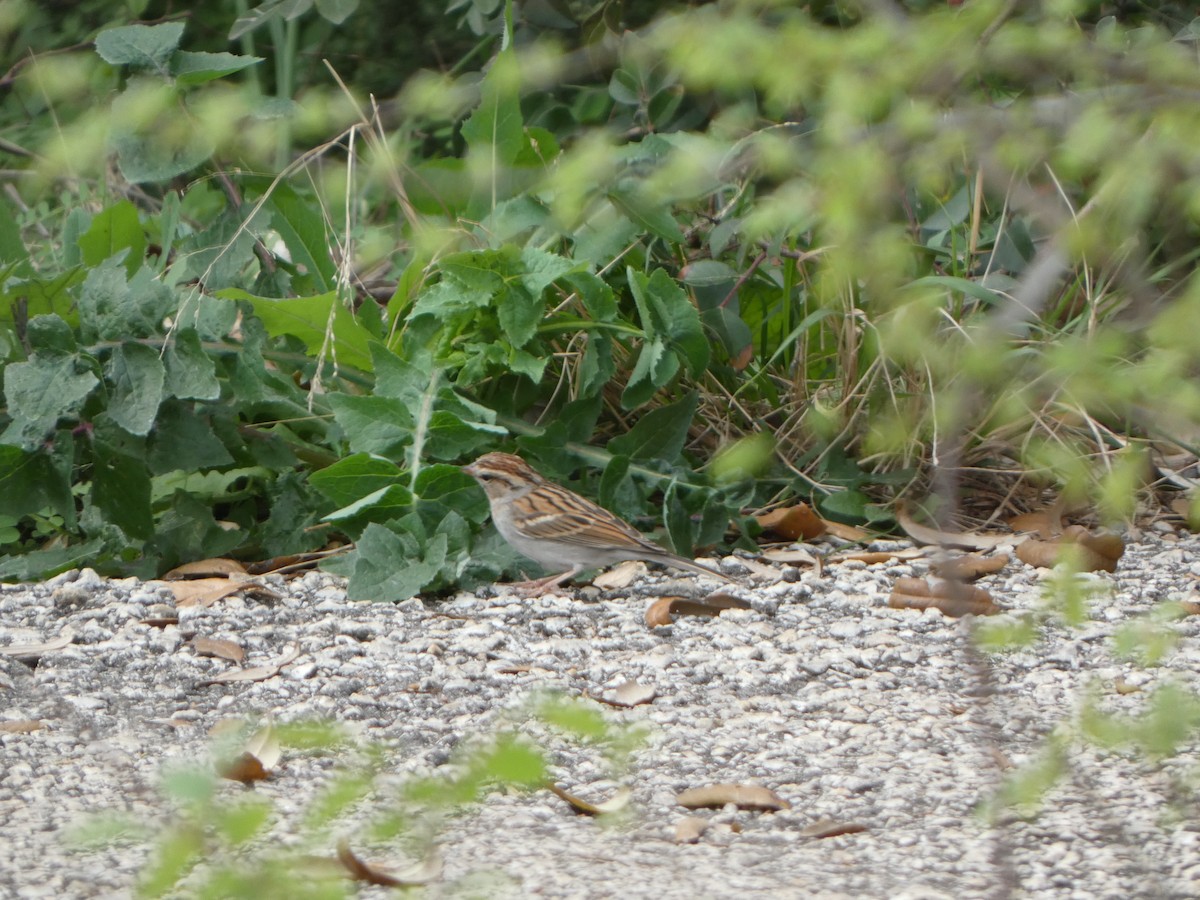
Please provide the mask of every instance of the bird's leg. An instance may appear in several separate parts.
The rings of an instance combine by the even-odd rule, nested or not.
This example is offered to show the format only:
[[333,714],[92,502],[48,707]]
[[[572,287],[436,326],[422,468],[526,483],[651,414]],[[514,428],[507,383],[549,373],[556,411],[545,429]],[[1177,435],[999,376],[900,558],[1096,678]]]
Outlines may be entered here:
[[537,579],[511,583],[504,586],[512,589],[516,593],[528,597],[540,596],[559,586],[577,575],[583,570],[584,566],[576,566],[562,573]]

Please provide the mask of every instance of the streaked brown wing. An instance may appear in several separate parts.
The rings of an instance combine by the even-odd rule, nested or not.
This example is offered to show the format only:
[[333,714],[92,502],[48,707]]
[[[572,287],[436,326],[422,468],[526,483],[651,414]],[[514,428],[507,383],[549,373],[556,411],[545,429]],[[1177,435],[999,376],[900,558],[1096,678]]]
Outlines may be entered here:
[[583,498],[567,491],[537,491],[537,502],[531,502],[533,495],[527,495],[518,501],[520,512],[526,515],[522,523],[523,529],[529,537],[551,540],[567,540],[580,545],[601,548],[624,545],[632,545],[657,551],[661,549],[649,543],[631,526],[611,513]]

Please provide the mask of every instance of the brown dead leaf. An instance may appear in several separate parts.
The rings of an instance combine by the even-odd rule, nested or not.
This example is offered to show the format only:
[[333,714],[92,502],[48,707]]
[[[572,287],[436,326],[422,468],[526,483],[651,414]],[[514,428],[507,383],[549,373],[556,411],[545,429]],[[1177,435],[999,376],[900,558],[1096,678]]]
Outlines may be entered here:
[[1118,675],[1114,680],[1113,686],[1118,694],[1125,695],[1140,692],[1142,688],[1126,681],[1122,676]]
[[1015,532],[1031,532],[1045,539],[1053,539],[1062,533],[1063,529],[1062,517],[1065,503],[1061,494],[1051,506],[1032,512],[1020,514],[1007,520],[1007,524]]
[[223,673],[205,681],[203,684],[209,685],[248,681],[261,681],[266,680],[278,674],[281,669],[295,660],[300,654],[298,646],[293,645],[283,656],[269,664]]
[[592,581],[593,585],[604,590],[619,590],[627,587],[647,571],[645,564],[635,560],[630,560],[597,575]]
[[11,657],[27,662],[36,660],[48,653],[63,649],[73,641],[74,634],[70,627],[66,627],[60,632],[59,636],[48,641],[29,644],[12,644],[5,646],[0,646],[0,655]]
[[721,808],[731,803],[740,809],[771,812],[790,809],[790,804],[768,788],[755,785],[730,783],[720,783],[703,787],[686,790],[677,795],[676,802],[689,809],[704,808]]
[[25,734],[35,732],[46,728],[47,724],[39,720],[17,719],[19,720],[9,720],[0,722],[0,733],[15,734]]
[[778,508],[754,517],[762,529],[792,541],[801,540],[811,540],[824,534],[826,530],[826,523],[806,502],[792,506]]
[[866,825],[860,823],[840,821],[829,819],[822,819],[802,829],[801,834],[806,837],[819,839],[866,832],[868,829]]
[[976,554],[969,554],[933,561],[930,566],[932,573],[946,579],[957,581],[972,581],[986,575],[1001,571],[1011,558],[1005,553],[987,557]]
[[719,592],[701,600],[697,600],[680,597],[665,597],[657,600],[646,610],[645,621],[647,626],[653,628],[672,624],[674,616],[682,615],[716,617],[726,609],[752,609],[750,602]]
[[845,541],[852,542],[860,542],[870,540],[871,532],[859,527],[829,520],[823,520],[826,527],[826,533]]
[[1019,559],[1029,565],[1037,567],[1051,568],[1063,559],[1065,553],[1073,553],[1082,571],[1100,571],[1115,572],[1126,545],[1121,537],[1110,532],[1090,532],[1081,525],[1073,525],[1065,529],[1060,537],[1053,541],[1028,540],[1017,547],[1016,554]]
[[834,564],[849,561],[858,561],[870,565],[894,561],[901,561],[926,558],[930,555],[930,551],[924,548],[903,548],[894,550],[872,551],[852,551],[833,554],[827,558],[827,562]]
[[640,684],[632,679],[622,683],[615,689],[611,698],[601,697],[596,699],[613,706],[629,708],[651,702],[657,695],[657,691],[653,686]]
[[676,824],[673,840],[677,843],[686,843],[695,844],[710,825],[708,820],[697,816],[684,816]]
[[752,558],[739,558],[738,563],[748,569],[751,575],[765,580],[771,583],[778,582],[782,577],[781,570]]
[[249,752],[243,752],[232,760],[220,767],[220,775],[227,779],[237,781],[247,786],[255,782],[265,780],[269,777],[270,773],[267,767],[253,754]]
[[177,625],[179,621],[177,610],[169,604],[160,603],[151,605],[147,612],[147,617],[139,621],[143,624],[161,628],[171,625]]
[[246,575],[246,569],[241,563],[235,560],[224,558],[211,558],[183,564],[169,571],[163,577],[168,580],[190,578],[201,578],[215,576]]
[[226,578],[200,578],[186,581],[167,582],[167,586],[171,591],[178,607],[200,606],[208,608],[218,601],[243,589],[247,583],[234,581]]
[[197,655],[221,658],[236,663],[241,663],[245,656],[244,648],[232,641],[196,636],[190,641]]
[[913,609],[922,610],[932,607],[941,610],[945,615],[955,617],[966,615],[993,615],[1001,611],[988,592],[980,588],[950,580],[923,579],[907,577],[898,578],[888,601],[889,607],[900,609]]
[[820,561],[817,555],[809,549],[804,547],[793,547],[791,548],[774,548],[763,551],[760,555],[765,561],[794,565],[818,565]]
[[259,759],[267,769],[274,769],[280,761],[282,754],[277,734],[272,724],[269,722],[257,730],[247,741],[245,749]]
[[1007,534],[984,534],[965,532],[945,532],[918,523],[911,516],[908,504],[901,502],[896,505],[896,519],[906,533],[916,542],[922,544],[957,547],[972,550],[989,550],[1004,544],[1017,544],[1023,540],[1022,536]]
[[337,857],[352,879],[374,885],[390,887],[414,887],[428,884],[440,877],[442,866],[440,858],[435,854],[431,854],[429,858],[402,871],[395,871],[390,868],[364,862],[352,852],[347,841],[343,838],[337,844]]
[[569,804],[577,814],[593,816],[608,814],[618,811],[628,805],[632,793],[630,789],[626,787],[621,788],[607,801],[597,804],[590,803],[572,794],[552,783],[548,783],[546,787],[557,796]]
[[1178,605],[1183,616],[1200,615],[1200,603],[1189,600],[1180,601]]

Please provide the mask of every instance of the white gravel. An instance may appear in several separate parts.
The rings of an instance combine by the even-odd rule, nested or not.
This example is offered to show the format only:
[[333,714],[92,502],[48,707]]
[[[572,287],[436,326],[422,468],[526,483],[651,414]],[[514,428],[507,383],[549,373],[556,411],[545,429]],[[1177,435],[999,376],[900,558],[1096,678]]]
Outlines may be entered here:
[[[0,898],[129,897],[151,853],[143,840],[84,850],[66,837],[96,813],[121,814],[157,829],[174,815],[158,783],[165,767],[208,758],[213,725],[234,716],[337,720],[362,744],[382,745],[380,791],[334,823],[330,833],[365,847],[364,823],[388,805],[386,788],[454,769],[460,748],[511,726],[543,750],[558,785],[597,802],[627,784],[633,801],[615,825],[575,814],[549,791],[493,791],[479,804],[445,819],[439,839],[443,868],[427,895],[506,897],[770,897],[957,898],[1024,896],[1077,898],[1200,897],[1200,807],[1194,737],[1175,755],[1153,761],[1126,748],[1106,750],[1077,737],[1078,711],[1089,690],[1105,709],[1137,715],[1156,687],[1169,681],[1198,691],[1200,615],[1169,624],[1179,643],[1153,668],[1115,655],[1111,636],[1167,599],[1189,599],[1200,571],[1194,535],[1147,534],[1128,550],[1116,574],[1089,576],[1100,591],[1078,628],[1048,621],[1036,645],[989,658],[970,650],[967,621],[886,607],[890,584],[900,575],[925,574],[924,563],[843,564],[768,586],[747,576],[741,594],[755,606],[649,630],[642,619],[647,605],[674,582],[656,573],[616,598],[588,589],[573,597],[462,596],[394,605],[347,602],[338,579],[314,572],[292,581],[268,578],[282,600],[226,599],[207,609],[181,608],[177,627],[142,623],[171,596],[162,585],[106,580],[85,569],[40,585],[0,586],[0,646],[48,641],[70,627],[74,641],[31,665],[0,655]],[[635,708],[597,707],[611,724],[645,727],[647,736],[624,770],[611,766],[602,747],[569,737],[526,713],[541,691],[604,699],[629,680],[655,688],[655,700]],[[253,795],[273,803],[272,840],[287,846],[304,830],[304,813],[356,748],[345,746],[328,754],[287,751],[270,779],[250,788],[222,781],[221,801]],[[1056,727],[1067,734],[1069,768],[1036,817],[989,826],[975,813],[1009,771],[1035,759]],[[766,786],[792,805],[785,811],[685,810],[674,801],[680,790],[725,781]],[[248,651],[243,666],[263,665],[296,645],[300,656],[265,682],[208,684],[235,664],[197,654],[188,641],[194,634],[236,641]],[[979,583],[1014,610],[1038,609],[1045,574],[1016,563]],[[674,827],[688,814],[710,823],[696,844],[675,844]],[[855,833],[815,837],[810,827],[823,821],[858,827]],[[361,853],[374,859],[402,848],[377,843]],[[39,731],[4,731],[19,719],[41,722]],[[333,838],[309,850],[333,855]]]

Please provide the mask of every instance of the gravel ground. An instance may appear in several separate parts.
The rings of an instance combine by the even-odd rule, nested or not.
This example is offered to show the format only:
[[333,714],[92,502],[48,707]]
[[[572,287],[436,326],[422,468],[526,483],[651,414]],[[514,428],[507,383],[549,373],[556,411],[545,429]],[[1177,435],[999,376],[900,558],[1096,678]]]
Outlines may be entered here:
[[[1200,615],[1174,623],[1178,646],[1153,668],[1115,656],[1111,636],[1164,600],[1190,598],[1200,569],[1196,536],[1146,533],[1127,551],[1116,574],[1087,576],[1100,591],[1079,628],[1048,623],[1033,647],[986,660],[968,649],[965,620],[886,607],[890,586],[899,575],[925,574],[925,563],[840,564],[771,584],[747,575],[739,592],[755,607],[649,629],[642,618],[652,598],[680,587],[663,574],[647,575],[617,597],[592,590],[528,600],[500,594],[396,605],[348,603],[339,580],[316,572],[288,582],[268,577],[280,600],[227,598],[208,608],[180,608],[178,626],[146,624],[172,596],[162,584],[106,580],[85,569],[40,585],[0,586],[0,646],[48,641],[70,628],[74,641],[30,664],[0,655],[0,898],[122,897],[131,895],[152,851],[142,839],[84,850],[65,838],[91,813],[120,813],[154,829],[172,819],[159,782],[165,767],[208,758],[213,725],[235,716],[336,719],[360,742],[383,745],[379,790],[331,828],[362,847],[361,823],[388,805],[387,789],[416,777],[455,770],[461,747],[512,726],[544,749],[558,785],[594,801],[609,797],[624,783],[633,797],[616,825],[577,814],[549,791],[493,791],[478,805],[448,817],[440,833],[441,875],[425,890],[435,897],[777,897],[958,898],[1014,896],[1105,898],[1200,896],[1200,823],[1194,741],[1161,762],[1071,739],[1068,774],[1048,793],[1041,815],[988,828],[974,812],[1011,768],[1036,759],[1052,729],[1072,724],[1089,689],[1107,709],[1135,714],[1163,682],[1198,689]],[[531,698],[550,688],[572,697],[609,698],[627,680],[656,690],[654,701],[628,709],[599,705],[608,722],[645,727],[647,738],[624,771],[612,769],[600,747],[567,737],[528,715]],[[273,803],[272,842],[292,846],[311,801],[355,751],[353,743],[330,753],[286,751],[271,777],[250,789],[222,780],[220,799],[254,796]],[[791,808],[771,813],[726,808],[688,812],[674,798],[683,790],[726,781],[772,788]],[[195,652],[193,635],[236,641],[248,651],[243,667],[266,664],[296,646],[298,658],[267,680],[212,684],[208,680],[238,666]],[[1038,609],[1045,573],[1015,563],[980,582],[1013,610]],[[709,825],[694,845],[674,841],[675,826],[689,814]],[[399,855],[397,845],[372,845],[362,856]],[[362,887],[360,896],[384,896],[382,888]]]

